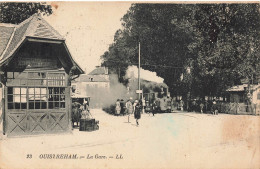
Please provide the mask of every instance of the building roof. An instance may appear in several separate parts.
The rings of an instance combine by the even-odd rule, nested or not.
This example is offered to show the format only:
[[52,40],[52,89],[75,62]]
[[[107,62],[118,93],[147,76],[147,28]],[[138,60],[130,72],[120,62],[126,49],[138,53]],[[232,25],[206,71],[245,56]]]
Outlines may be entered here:
[[92,75],[82,74],[78,79],[77,81],[84,82],[109,82],[109,76],[107,75]]
[[106,67],[97,67],[92,71],[87,75],[108,75],[108,71]]
[[8,43],[9,42],[12,35],[14,31],[15,27],[16,26],[12,26],[5,24],[1,24],[0,27],[0,35],[1,39],[0,44],[0,57],[4,51],[5,50]]
[[90,98],[90,96],[82,95],[74,93],[71,95],[71,98]]
[[[17,25],[9,24],[0,24],[0,38],[1,36],[0,43],[0,66],[12,57],[16,50],[21,46],[23,42],[29,38],[40,39],[46,39],[54,41],[59,41],[64,44],[65,48],[67,48],[65,43],[65,39],[49,24],[39,15],[35,14],[30,17],[21,23]],[[78,68],[81,73],[85,72],[76,64],[76,63],[70,55],[72,61]]]
[[[226,91],[231,92],[242,92],[246,90],[244,89],[248,87],[248,85],[247,84],[243,84],[243,85],[232,86],[232,87],[226,90]],[[252,89],[253,91],[260,87],[260,85],[252,85],[251,91]]]

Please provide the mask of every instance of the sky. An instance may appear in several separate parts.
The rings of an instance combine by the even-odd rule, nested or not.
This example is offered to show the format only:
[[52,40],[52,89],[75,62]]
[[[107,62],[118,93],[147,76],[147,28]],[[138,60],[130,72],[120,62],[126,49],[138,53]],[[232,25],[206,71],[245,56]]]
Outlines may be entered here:
[[[128,2],[54,2],[47,2],[52,6],[53,10],[53,14],[49,16],[43,16],[49,24],[53,26],[66,40],[66,43],[73,58],[83,70],[87,73],[91,72],[96,66],[100,66],[101,62],[100,56],[104,54],[108,49],[109,45],[113,43],[114,37],[115,32],[122,27],[120,19],[126,14],[132,3]],[[140,77],[143,79],[160,83],[162,83],[163,79],[157,76],[156,73],[148,71],[142,69]],[[137,67],[133,66],[129,67],[129,71],[133,71],[136,77],[138,76],[138,71]]]
[[74,59],[85,72],[88,73],[101,63],[100,56],[104,54],[104,52],[108,50],[109,45],[113,42],[115,31],[122,28],[120,19],[126,14],[132,3],[126,2],[54,2],[49,2],[53,8],[53,14],[49,16],[44,17],[48,23],[49,23],[66,39],[66,43]]

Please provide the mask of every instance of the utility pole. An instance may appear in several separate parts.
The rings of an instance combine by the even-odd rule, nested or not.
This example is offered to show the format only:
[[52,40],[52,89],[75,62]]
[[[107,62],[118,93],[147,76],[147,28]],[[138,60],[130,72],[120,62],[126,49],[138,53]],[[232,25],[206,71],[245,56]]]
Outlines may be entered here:
[[[138,89],[140,92],[140,41],[139,43],[139,49],[138,62]],[[138,94],[138,98],[140,101],[140,95],[141,93]]]

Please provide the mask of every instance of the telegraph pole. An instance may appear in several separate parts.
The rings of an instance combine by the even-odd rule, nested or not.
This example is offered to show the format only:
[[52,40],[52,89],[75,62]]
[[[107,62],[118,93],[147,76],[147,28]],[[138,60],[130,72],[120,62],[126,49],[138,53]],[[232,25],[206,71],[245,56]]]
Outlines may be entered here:
[[[140,41],[139,43],[139,49],[138,62],[138,89],[140,92]],[[141,93],[138,94],[138,98],[140,101],[140,95]]]

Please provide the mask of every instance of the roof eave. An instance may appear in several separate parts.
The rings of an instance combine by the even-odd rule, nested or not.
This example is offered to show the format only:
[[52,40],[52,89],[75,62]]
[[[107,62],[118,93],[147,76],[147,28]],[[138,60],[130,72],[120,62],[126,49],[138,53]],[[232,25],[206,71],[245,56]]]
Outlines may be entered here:
[[71,54],[64,40],[63,44],[66,50],[69,55],[70,59],[72,60],[73,64],[74,65],[78,68],[79,74],[84,74],[85,73],[81,67],[76,63]]
[[0,62],[0,66],[1,68],[4,64],[8,64],[10,60],[14,57],[15,54],[22,45],[23,44],[27,41],[38,42],[54,43],[59,44],[63,44],[73,64],[74,65],[76,66],[79,72],[79,74],[84,74],[84,71],[80,67],[74,60],[69,51],[65,42],[65,39],[58,39],[42,38],[36,37],[26,36],[14,49],[11,53],[2,60]]

